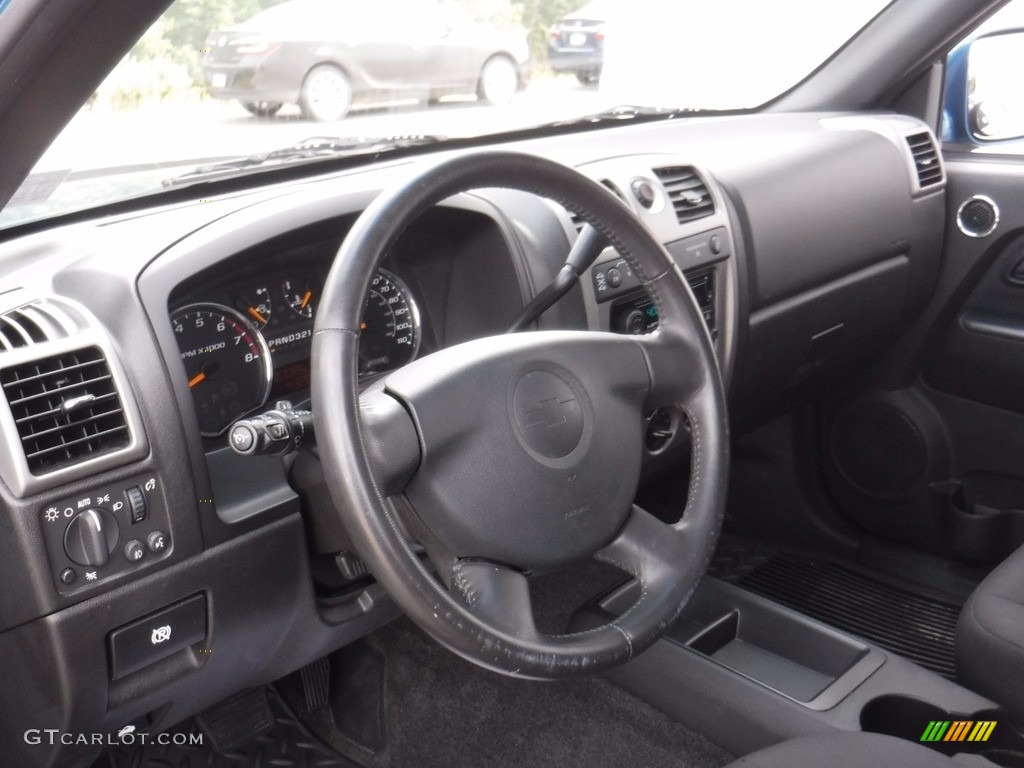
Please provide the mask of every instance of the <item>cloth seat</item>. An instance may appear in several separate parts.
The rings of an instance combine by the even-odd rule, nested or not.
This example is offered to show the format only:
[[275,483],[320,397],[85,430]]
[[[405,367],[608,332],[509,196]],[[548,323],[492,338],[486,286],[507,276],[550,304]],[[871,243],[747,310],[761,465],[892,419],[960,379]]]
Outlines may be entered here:
[[955,648],[958,680],[962,685],[1004,706],[1019,720],[1024,718],[1024,546],[1012,554],[979,584],[963,608],[958,625]]
[[889,736],[863,732],[834,732],[825,734],[794,738],[744,756],[729,764],[726,768],[838,768],[953,768],[963,764],[919,744]]

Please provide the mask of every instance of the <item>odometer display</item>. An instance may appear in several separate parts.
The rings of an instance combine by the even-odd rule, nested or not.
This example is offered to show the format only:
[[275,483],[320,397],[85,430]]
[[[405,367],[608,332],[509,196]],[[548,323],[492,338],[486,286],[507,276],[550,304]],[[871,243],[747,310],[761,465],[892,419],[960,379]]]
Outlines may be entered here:
[[272,365],[267,345],[259,331],[239,313],[221,305],[204,303],[186,306],[173,313],[171,319],[190,389],[192,393],[201,432],[208,436],[219,435],[239,417],[264,404],[269,393],[272,377]]
[[394,274],[380,268],[373,279],[368,294],[360,330],[359,354],[360,362],[359,371],[364,375],[393,370],[410,362],[416,357],[420,340],[420,324],[418,311],[407,287]]

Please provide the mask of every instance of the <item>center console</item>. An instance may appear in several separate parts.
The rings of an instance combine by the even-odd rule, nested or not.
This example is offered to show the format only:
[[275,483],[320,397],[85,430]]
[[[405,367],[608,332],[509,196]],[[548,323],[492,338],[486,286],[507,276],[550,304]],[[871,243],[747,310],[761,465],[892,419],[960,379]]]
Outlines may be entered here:
[[[907,660],[860,639],[848,636],[804,615],[719,579],[705,576],[677,621],[653,647],[608,675],[614,682],[698,731],[735,754],[742,755],[791,738],[836,730],[878,732],[918,742],[947,754],[975,753],[1004,766],[1024,766],[1024,739],[1008,714],[989,700]],[[633,580],[603,596],[574,616],[573,628],[582,629],[606,623],[635,602],[640,588]]]

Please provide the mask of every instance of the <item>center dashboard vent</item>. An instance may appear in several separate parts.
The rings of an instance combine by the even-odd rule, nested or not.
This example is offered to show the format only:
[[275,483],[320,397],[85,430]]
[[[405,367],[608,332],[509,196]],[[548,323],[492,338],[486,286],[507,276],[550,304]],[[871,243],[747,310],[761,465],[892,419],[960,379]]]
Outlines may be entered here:
[[710,216],[715,212],[714,202],[706,184],[694,168],[687,166],[668,166],[652,170],[662,183],[675,211],[678,222],[683,224]]
[[937,149],[931,135],[927,130],[906,136],[906,140],[912,157],[920,188],[925,189],[942,183],[944,179],[944,173]]
[[99,348],[88,347],[82,349],[13,366],[0,371],[0,383],[15,421],[30,473],[41,475],[81,461],[125,448],[130,443],[130,433],[123,407],[107,361]]

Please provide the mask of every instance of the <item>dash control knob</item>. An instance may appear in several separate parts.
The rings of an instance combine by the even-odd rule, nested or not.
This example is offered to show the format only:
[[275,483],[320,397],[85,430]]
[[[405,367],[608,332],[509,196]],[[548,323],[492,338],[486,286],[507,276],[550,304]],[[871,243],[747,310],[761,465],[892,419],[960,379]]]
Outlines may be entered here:
[[69,524],[64,537],[64,548],[69,559],[78,565],[99,567],[105,565],[118,542],[119,532],[117,521],[108,511],[96,508],[88,508],[76,515]]
[[646,319],[644,313],[638,309],[633,309],[620,316],[616,321],[615,326],[615,330],[619,333],[631,335],[640,335],[644,333],[646,329]]
[[656,199],[653,185],[650,182],[643,179],[636,179],[631,183],[631,188],[638,202],[645,208],[650,209],[653,205]]
[[158,530],[154,530],[147,536],[146,543],[148,548],[151,552],[159,554],[165,550],[168,546],[169,538],[163,531]]
[[137,539],[133,539],[125,544],[123,551],[124,557],[130,562],[139,562],[145,555],[146,550],[141,541]]

